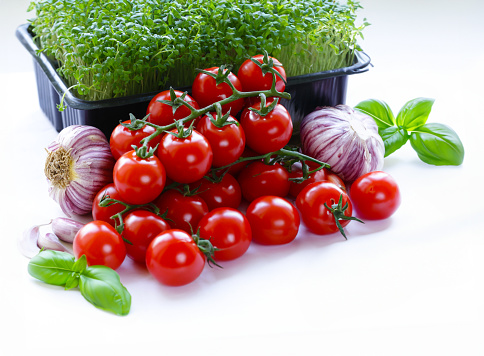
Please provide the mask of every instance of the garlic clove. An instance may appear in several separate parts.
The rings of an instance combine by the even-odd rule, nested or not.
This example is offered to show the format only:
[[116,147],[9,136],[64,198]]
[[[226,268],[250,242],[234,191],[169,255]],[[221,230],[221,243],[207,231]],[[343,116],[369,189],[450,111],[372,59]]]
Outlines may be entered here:
[[55,234],[51,233],[48,233],[44,234],[39,234],[37,242],[38,247],[44,249],[52,250],[70,253],[72,254],[72,252],[63,245]]
[[17,241],[17,246],[19,250],[25,257],[30,258],[34,257],[39,253],[40,249],[37,244],[38,239],[39,235],[40,227],[39,225],[35,225],[24,231],[23,233]]
[[75,220],[67,218],[59,217],[52,220],[52,230],[55,235],[61,240],[69,243],[73,243],[74,238],[79,230],[84,226],[84,224]]

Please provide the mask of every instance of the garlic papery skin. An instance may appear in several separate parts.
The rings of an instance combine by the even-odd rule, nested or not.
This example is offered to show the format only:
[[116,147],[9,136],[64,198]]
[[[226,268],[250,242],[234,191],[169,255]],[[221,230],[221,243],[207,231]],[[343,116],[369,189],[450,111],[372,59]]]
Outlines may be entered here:
[[49,194],[60,206],[62,210],[67,216],[88,214],[92,211],[92,204],[95,196],[100,189],[113,181],[113,169],[115,162],[110,149],[109,143],[100,129],[91,126],[73,125],[65,128],[59,133],[55,141],[50,144],[47,149],[48,154],[45,165],[44,171],[49,183]]
[[53,233],[61,240],[65,242],[72,243],[77,233],[85,224],[72,219],[62,217],[58,217],[53,219],[51,225]]
[[352,109],[346,105],[338,105],[334,107],[325,107],[312,112],[303,119],[300,133],[303,153],[330,165],[331,171],[337,174],[346,182],[350,183],[362,175],[372,171],[383,169],[385,148],[383,141],[378,132],[378,128],[372,117]]

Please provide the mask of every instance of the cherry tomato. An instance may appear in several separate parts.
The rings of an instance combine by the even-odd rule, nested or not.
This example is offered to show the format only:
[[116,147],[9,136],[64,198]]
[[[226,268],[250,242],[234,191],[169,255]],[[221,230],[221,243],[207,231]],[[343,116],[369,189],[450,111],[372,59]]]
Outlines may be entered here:
[[214,253],[215,260],[227,261],[235,259],[243,255],[249,248],[252,238],[252,234],[251,227],[246,217],[238,210],[231,208],[217,208],[205,215],[200,221],[198,226],[200,234],[200,238],[209,240],[217,250]]
[[[216,84],[216,79],[207,74],[200,72],[196,77],[192,85],[192,95],[201,107],[205,107],[229,97],[233,94],[231,87],[226,83]],[[244,105],[244,99],[238,99],[230,103],[222,105],[222,112],[226,113],[230,110],[231,115],[236,115],[241,110]],[[227,78],[237,90],[242,91],[242,85],[237,77],[231,72],[227,75]],[[212,67],[205,70],[214,74],[218,73],[220,67]],[[226,69],[222,71],[224,74],[228,71]]]
[[160,283],[171,286],[181,286],[192,282],[199,277],[203,270],[206,259],[192,238],[187,232],[176,229],[171,229],[161,233],[155,237],[148,247],[146,254],[146,266],[151,275],[155,277]]
[[[270,90],[273,82],[273,74],[269,72],[264,75],[263,76],[261,68],[249,59],[243,62],[238,71],[237,76],[242,84],[244,91],[249,91]],[[268,57],[273,59],[275,70],[280,73],[286,81],[286,74],[284,68],[278,60],[272,57]],[[276,78],[276,91],[283,92],[285,88],[285,83],[278,75]],[[261,63],[263,63],[264,54],[251,57]]]
[[220,181],[212,181],[205,178],[190,184],[190,189],[194,189],[197,188],[196,194],[204,200],[210,210],[222,207],[230,207],[236,209],[239,207],[242,197],[240,185],[236,179],[230,174],[226,173]]
[[[289,195],[296,198],[300,191],[306,186],[313,182],[327,180],[332,182],[339,186],[342,189],[346,191],[345,185],[342,179],[334,173],[333,173],[325,167],[321,169],[310,175],[307,179],[300,183],[290,181],[290,186]],[[291,167],[291,171],[289,173],[289,178],[298,178],[303,176],[302,168],[300,164],[296,164]],[[310,167],[309,170],[313,170],[315,168]]]
[[73,242],[73,251],[76,259],[80,258],[82,255],[86,255],[87,264],[90,266],[95,265],[103,265],[116,270],[122,263],[126,256],[126,249],[123,240],[117,231],[109,223],[102,221],[92,221],[83,226],[77,233]]
[[[348,205],[342,214],[347,217],[351,217],[352,211],[352,205],[347,193],[333,183],[328,181],[321,181],[309,184],[299,193],[296,199],[296,205],[301,215],[301,219],[309,230],[316,234],[331,234],[339,231],[334,215],[324,204],[331,208],[334,204],[338,204],[341,195],[342,197],[342,206]],[[351,220],[338,219],[341,227],[345,227]]]
[[100,220],[104,221],[115,227],[115,220],[110,218],[125,209],[124,205],[116,203],[107,207],[100,207],[99,203],[104,195],[107,195],[111,198],[116,200],[123,201],[117,190],[114,183],[110,183],[101,189],[96,195],[93,201],[92,214],[94,220]]
[[[110,148],[114,158],[117,160],[125,153],[133,150],[132,145],[141,146],[140,141],[144,138],[149,136],[154,133],[156,129],[148,125],[144,125],[141,129],[137,130],[131,130],[120,124],[115,127],[115,128],[112,132],[110,139]],[[155,147],[159,143],[161,139],[161,135],[159,135],[149,141],[148,147],[151,148]],[[129,124],[130,120],[122,122],[125,124]]]
[[300,223],[300,217],[296,208],[287,200],[283,198],[275,196],[262,196],[251,202],[247,208],[246,215],[253,232],[253,241],[260,244],[269,245],[275,245],[286,244],[294,240],[298,234]]
[[373,171],[361,176],[352,183],[350,190],[350,196],[357,215],[365,219],[375,220],[380,219],[385,219],[391,216],[398,208],[401,202],[401,198],[399,188],[396,182],[392,176],[385,172],[379,171]]
[[[191,134],[185,138],[180,138],[176,137],[171,134],[166,134],[162,139],[158,150],[157,155],[165,167],[166,171],[168,177],[178,183],[191,183],[200,179],[210,170],[213,158],[213,153],[209,142],[204,136],[194,129]],[[171,132],[178,133],[177,129]]]
[[[245,135],[242,128],[236,119],[231,116],[228,118],[227,122],[231,121],[234,123],[219,127],[211,122],[212,116],[205,115],[200,120],[197,125],[196,129],[207,139],[210,144],[213,154],[212,167],[221,167],[234,162],[242,155],[245,147]],[[215,113],[211,115],[215,118]]]
[[[230,167],[228,171],[232,176],[237,177],[241,170],[254,161],[245,161],[238,163],[234,164]],[[244,149],[244,150],[240,157],[238,158],[253,157],[260,155],[248,147],[246,145]]]
[[159,216],[147,210],[135,210],[131,212],[123,219],[124,223],[124,228],[122,233],[122,237],[131,243],[125,243],[128,258],[129,257],[139,263],[145,264],[146,256],[146,250],[153,239],[160,233],[169,229],[170,229],[170,225],[163,219]]
[[[174,115],[172,106],[159,101],[162,100],[171,101],[170,90],[166,90],[159,93],[153,97],[148,105],[147,114],[149,114],[148,121],[160,126],[165,126],[171,124],[176,120],[182,119],[190,115],[191,113],[190,109],[182,105],[177,108]],[[189,105],[198,110],[200,107],[196,101],[190,96],[186,95],[184,99]],[[182,97],[183,92],[176,90],[174,90],[176,97]]]
[[134,149],[121,156],[115,164],[113,173],[115,186],[118,191],[122,201],[131,204],[146,204],[154,200],[162,191],[165,185],[166,179],[166,175],[164,166],[156,156],[152,156],[148,158],[144,159],[137,156]]
[[283,197],[287,196],[290,188],[289,178],[287,170],[278,163],[271,165],[267,165],[260,161],[256,161],[244,168],[240,173],[237,179],[240,185],[243,197],[250,202],[259,197],[266,195],[271,195]]
[[171,227],[176,229],[180,229],[189,233],[195,233],[197,225],[202,217],[209,212],[209,208],[203,199],[197,195],[185,195],[174,189],[169,189],[162,194],[153,202],[160,210],[161,215],[166,213],[166,217]]
[[[278,103],[274,109],[264,116],[258,114],[247,108],[241,113],[240,123],[244,131],[246,138],[246,144],[253,150],[258,153],[263,154],[276,151],[284,147],[291,139],[293,128],[291,117],[285,107]],[[261,103],[253,105],[251,108],[260,109]]]

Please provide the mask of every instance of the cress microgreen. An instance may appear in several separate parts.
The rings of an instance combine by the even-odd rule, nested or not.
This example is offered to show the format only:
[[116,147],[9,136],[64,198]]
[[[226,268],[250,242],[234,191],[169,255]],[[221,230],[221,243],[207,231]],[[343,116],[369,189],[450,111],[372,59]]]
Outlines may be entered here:
[[362,25],[356,26],[356,13],[361,7],[358,1],[351,0],[340,3],[335,0],[259,0],[210,0],[206,1],[184,0],[173,1],[147,0],[120,1],[82,0],[75,1],[53,0],[36,0],[31,3],[29,10],[35,11],[35,18],[31,20],[31,28],[40,49],[56,63],[59,72],[75,95],[85,100],[98,100],[157,91],[169,85],[176,87],[188,85],[194,80],[194,68],[206,68],[223,63],[234,68],[234,72],[247,57],[258,54],[264,49],[283,63],[288,76],[304,74],[338,68],[353,64],[355,50],[360,50],[357,41],[368,24],[364,18]]
[[386,157],[397,150],[409,141],[421,160],[426,163],[434,165],[459,165],[463,162],[465,150],[459,137],[455,131],[447,125],[436,123],[426,123],[435,99],[421,97],[409,101],[402,107],[395,119],[389,106],[384,102],[380,100],[371,99],[363,101],[355,106],[356,109],[372,117],[375,121],[378,127],[379,133],[383,140],[385,147],[385,157]]

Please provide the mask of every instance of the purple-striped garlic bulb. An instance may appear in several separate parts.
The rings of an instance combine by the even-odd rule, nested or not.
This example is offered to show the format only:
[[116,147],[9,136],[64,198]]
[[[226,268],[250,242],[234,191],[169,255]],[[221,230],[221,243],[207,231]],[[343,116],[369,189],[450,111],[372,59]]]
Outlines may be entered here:
[[113,169],[115,162],[111,152],[109,143],[100,129],[91,126],[73,125],[65,128],[59,133],[55,141],[50,144],[47,149],[48,153],[44,170],[46,176],[49,183],[49,194],[60,206],[62,210],[67,216],[78,215],[83,215],[91,212],[94,198],[100,189],[113,181]]
[[307,115],[302,121],[300,133],[303,153],[331,165],[330,170],[337,174],[346,182],[352,182],[362,175],[372,171],[383,169],[385,148],[383,141],[378,132],[378,128],[373,118],[353,109],[346,105],[338,105],[334,107],[323,107]]

